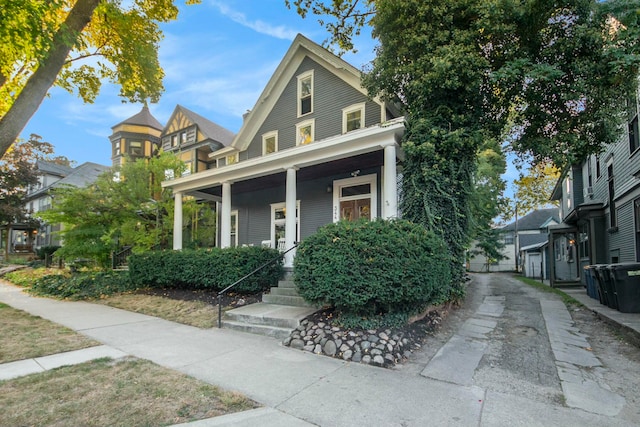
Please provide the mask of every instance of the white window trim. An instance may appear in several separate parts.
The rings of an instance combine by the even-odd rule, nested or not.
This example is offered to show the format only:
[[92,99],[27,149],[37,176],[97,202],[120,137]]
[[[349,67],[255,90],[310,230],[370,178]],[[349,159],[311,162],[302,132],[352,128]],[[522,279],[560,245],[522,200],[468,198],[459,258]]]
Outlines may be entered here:
[[[232,154],[225,156],[225,166],[227,166],[238,163],[239,162],[239,158],[238,153],[233,153],[235,154]],[[230,163],[229,160],[229,159],[233,159],[234,161]]]
[[[262,135],[262,155],[264,156],[268,154],[272,154],[278,152],[278,131],[272,131],[266,133]],[[272,137],[276,138],[275,139],[275,151],[272,153],[267,153],[266,150],[266,140]]]
[[[275,230],[276,221],[275,217],[275,213],[276,209],[286,208],[286,202],[282,202],[280,203],[275,203],[270,205],[271,209],[270,233],[270,237],[272,248],[277,248],[278,246],[276,241]],[[296,219],[296,237],[295,241],[299,241],[300,231],[300,217],[301,213],[300,208],[300,200],[296,200],[296,210],[297,214]],[[278,220],[284,223],[285,220]]]
[[364,195],[351,196],[342,198],[340,196],[342,188],[365,184],[370,184],[371,191],[370,195],[371,203],[371,221],[378,217],[377,208],[377,174],[370,174],[351,178],[336,180],[333,183],[333,222],[338,222],[340,219],[340,201],[343,200],[360,199]]
[[361,112],[361,126],[359,129],[365,128],[365,102],[362,103],[354,104],[342,109],[342,134],[347,133],[347,115],[352,112],[359,111]]
[[[296,101],[297,105],[297,117],[305,116],[313,113],[314,109],[314,88],[315,84],[314,79],[314,70],[310,70],[297,76],[297,97]],[[302,87],[301,83],[303,79],[308,78],[306,77],[311,77],[311,107],[309,112],[302,114],[301,109]]]
[[313,143],[315,140],[315,119],[310,119],[296,124],[296,146],[305,145],[307,144],[300,144],[299,138],[300,130],[301,128],[306,127],[310,125],[311,127],[311,140],[309,144]]

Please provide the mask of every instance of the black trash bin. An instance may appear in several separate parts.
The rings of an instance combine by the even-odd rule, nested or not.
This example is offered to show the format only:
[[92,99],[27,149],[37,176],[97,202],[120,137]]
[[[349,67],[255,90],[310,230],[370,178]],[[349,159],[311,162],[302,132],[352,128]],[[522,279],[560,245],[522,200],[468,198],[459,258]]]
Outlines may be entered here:
[[600,293],[600,303],[606,305],[611,308],[617,309],[617,302],[616,298],[611,281],[611,277],[608,264],[596,264],[595,267],[596,276],[598,284],[598,288]]
[[629,313],[640,313],[640,263],[621,263],[610,265],[611,279],[616,297],[617,301],[617,308],[620,312]]
[[595,265],[588,265],[584,267],[584,276],[587,295],[592,298],[597,299],[599,298],[595,275]]

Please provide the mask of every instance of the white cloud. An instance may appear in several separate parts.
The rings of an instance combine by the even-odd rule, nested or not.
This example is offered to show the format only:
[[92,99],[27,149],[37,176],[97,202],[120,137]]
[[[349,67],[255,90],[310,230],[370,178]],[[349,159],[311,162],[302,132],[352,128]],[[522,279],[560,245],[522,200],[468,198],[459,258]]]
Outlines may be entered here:
[[219,12],[233,21],[241,25],[251,29],[261,34],[263,34],[280,39],[293,40],[299,31],[295,30],[284,25],[273,25],[258,19],[259,20],[250,20],[244,13],[234,10],[227,5],[217,1],[213,0],[209,3],[217,8]]

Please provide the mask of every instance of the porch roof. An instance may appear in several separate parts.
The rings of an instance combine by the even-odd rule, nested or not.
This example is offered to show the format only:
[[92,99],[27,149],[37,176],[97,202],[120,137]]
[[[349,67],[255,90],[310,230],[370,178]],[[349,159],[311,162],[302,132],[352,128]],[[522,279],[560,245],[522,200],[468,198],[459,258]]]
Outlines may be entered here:
[[400,117],[381,124],[316,141],[309,144],[295,147],[264,156],[254,158],[218,168],[205,171],[162,182],[162,188],[170,188],[175,192],[194,192],[227,182],[232,183],[279,173],[291,168],[302,168],[381,150],[384,146],[393,143],[399,145],[404,129],[404,118]]

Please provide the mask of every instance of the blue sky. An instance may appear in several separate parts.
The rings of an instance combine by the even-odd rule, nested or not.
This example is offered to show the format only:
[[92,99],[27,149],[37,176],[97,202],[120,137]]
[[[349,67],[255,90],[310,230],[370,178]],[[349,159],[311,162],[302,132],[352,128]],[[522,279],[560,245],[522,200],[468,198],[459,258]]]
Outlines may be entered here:
[[[185,6],[180,1],[180,14],[178,20],[163,26],[164,38],[160,46],[160,61],[165,73],[165,91],[159,103],[150,105],[151,113],[165,125],[176,104],[180,104],[234,132],[240,129],[243,113],[253,105],[298,32],[320,44],[328,34],[313,15],[302,20],[293,10],[287,9],[283,0],[203,0],[201,5]],[[141,108],[140,104],[121,103],[116,85],[104,84],[95,104],[85,104],[78,98],[58,88],[53,88],[23,132],[22,137],[26,139],[32,133],[36,133],[55,146],[56,155],[63,155],[80,164],[87,161],[111,165],[109,137],[112,126],[138,112]],[[357,53],[348,53],[343,58],[357,68],[361,68],[373,59],[375,43],[366,29],[356,41]],[[516,171],[510,170],[505,178],[511,181]]]

